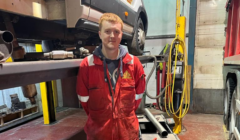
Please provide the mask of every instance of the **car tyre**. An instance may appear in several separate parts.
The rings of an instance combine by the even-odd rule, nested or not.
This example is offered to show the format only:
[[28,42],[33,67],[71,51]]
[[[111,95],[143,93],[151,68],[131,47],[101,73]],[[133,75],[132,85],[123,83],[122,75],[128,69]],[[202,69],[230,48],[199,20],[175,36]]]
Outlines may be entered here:
[[146,36],[144,28],[144,26],[143,22],[141,18],[139,18],[137,24],[136,29],[135,29],[132,41],[129,41],[128,46],[129,52],[134,55],[139,56],[137,55],[142,55],[144,51],[145,40]]

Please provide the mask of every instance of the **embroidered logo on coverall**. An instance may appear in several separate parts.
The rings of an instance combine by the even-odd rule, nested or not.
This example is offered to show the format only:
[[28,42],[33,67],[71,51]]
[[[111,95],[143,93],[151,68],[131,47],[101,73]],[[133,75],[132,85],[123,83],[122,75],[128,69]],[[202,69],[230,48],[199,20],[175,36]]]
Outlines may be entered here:
[[126,70],[123,75],[123,78],[121,79],[132,79],[132,77],[130,73]]

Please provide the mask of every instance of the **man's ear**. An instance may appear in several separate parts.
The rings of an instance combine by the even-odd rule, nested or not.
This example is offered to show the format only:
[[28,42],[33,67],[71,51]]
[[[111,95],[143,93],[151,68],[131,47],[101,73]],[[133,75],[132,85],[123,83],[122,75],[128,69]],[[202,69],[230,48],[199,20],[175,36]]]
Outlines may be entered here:
[[99,34],[99,38],[102,39],[101,36],[101,31],[99,31],[98,34]]

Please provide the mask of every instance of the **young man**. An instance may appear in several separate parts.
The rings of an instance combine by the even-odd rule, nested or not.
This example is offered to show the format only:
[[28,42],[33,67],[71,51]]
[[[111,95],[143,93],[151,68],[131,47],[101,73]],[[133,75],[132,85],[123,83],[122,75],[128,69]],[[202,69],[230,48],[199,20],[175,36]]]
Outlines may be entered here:
[[120,44],[122,38],[123,22],[117,15],[110,13],[104,13],[100,19],[99,24],[99,36],[102,41],[102,44],[96,48],[93,54],[87,57],[81,62],[77,79],[77,93],[81,104],[88,116],[88,119],[84,129],[87,135],[87,140],[138,140],[139,128],[138,120],[135,114],[135,111],[140,103],[145,87],[145,76],[143,68],[138,58],[128,53]]

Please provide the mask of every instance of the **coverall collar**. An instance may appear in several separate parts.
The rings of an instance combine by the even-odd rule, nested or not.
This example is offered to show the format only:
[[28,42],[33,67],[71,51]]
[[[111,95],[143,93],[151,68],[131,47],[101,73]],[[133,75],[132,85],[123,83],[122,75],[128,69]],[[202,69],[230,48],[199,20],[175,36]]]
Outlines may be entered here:
[[[101,53],[100,55],[99,49],[100,51],[102,46],[100,45],[101,46],[97,46],[93,53],[94,59],[93,63],[96,65],[103,65],[103,59],[104,55],[103,57]],[[120,51],[120,56],[121,58],[122,56],[122,61],[125,65],[126,64],[132,60],[133,59],[126,50],[124,50],[123,46],[119,45]],[[126,51],[126,53],[125,53],[121,56],[121,51]]]

